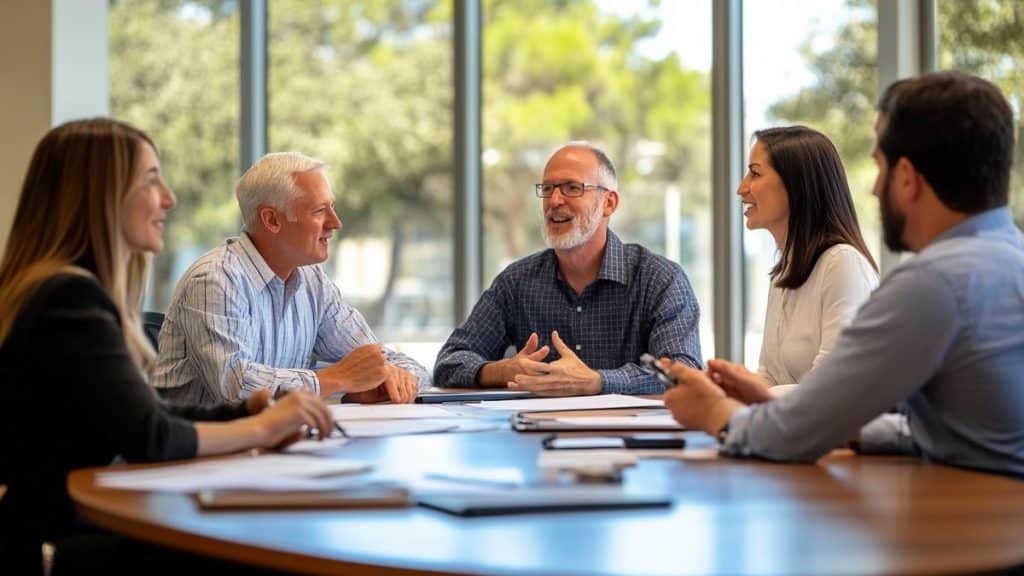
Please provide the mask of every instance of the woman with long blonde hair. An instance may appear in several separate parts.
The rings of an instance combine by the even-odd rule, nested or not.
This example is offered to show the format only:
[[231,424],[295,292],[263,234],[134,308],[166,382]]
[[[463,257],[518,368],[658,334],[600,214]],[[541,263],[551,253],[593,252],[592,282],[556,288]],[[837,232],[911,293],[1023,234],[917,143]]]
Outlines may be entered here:
[[55,568],[74,569],[73,565],[62,566],[62,542],[73,542],[76,534],[65,484],[68,473],[75,468],[110,464],[116,457],[131,461],[160,461],[231,452],[256,447],[272,447],[295,440],[302,425],[328,432],[332,425],[330,413],[317,397],[303,392],[290,394],[273,406],[266,394],[257,394],[243,404],[202,408],[161,403],[144,380],[155,354],[142,332],[139,313],[149,256],[163,248],[163,227],[176,199],[161,177],[157,149],[152,139],[140,130],[114,120],[101,118],[66,123],[49,131],[36,148],[26,176],[0,269],[0,387],[4,394],[0,416],[4,434],[0,454],[0,483],[8,486],[0,505],[0,558],[17,573],[40,570],[40,544],[50,540],[57,548]]

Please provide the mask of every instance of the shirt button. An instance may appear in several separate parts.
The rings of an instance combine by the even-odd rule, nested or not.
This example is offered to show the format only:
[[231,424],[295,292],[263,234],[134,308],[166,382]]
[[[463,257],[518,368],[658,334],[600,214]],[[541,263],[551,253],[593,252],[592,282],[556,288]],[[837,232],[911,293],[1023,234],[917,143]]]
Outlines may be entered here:
[[577,312],[582,312],[582,308],[581,306],[577,306],[576,309]]
[[578,343],[575,347],[576,350],[578,351],[582,349],[582,346],[579,344]]

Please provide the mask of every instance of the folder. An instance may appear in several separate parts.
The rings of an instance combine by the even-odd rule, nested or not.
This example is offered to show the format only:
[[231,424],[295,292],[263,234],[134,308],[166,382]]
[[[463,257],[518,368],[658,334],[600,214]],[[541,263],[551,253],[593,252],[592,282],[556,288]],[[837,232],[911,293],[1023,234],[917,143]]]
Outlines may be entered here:
[[372,482],[366,484],[337,490],[317,491],[280,491],[242,490],[203,490],[198,492],[196,496],[201,507],[208,510],[227,509],[309,509],[332,508],[392,508],[407,507],[412,504],[411,494],[407,488],[398,484],[387,482]]

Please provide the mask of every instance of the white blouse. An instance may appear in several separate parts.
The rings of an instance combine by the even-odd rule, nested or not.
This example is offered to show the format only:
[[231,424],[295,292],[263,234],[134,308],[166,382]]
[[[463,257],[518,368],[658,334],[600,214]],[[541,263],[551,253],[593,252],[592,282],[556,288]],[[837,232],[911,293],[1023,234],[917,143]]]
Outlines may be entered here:
[[878,276],[866,258],[851,245],[841,244],[830,247],[819,257],[810,275],[803,285],[796,289],[784,289],[773,285],[770,289],[764,327],[765,332],[760,357],[759,375],[771,386],[794,384],[806,373],[813,369],[832,348],[842,328],[850,322],[859,308],[878,284]]

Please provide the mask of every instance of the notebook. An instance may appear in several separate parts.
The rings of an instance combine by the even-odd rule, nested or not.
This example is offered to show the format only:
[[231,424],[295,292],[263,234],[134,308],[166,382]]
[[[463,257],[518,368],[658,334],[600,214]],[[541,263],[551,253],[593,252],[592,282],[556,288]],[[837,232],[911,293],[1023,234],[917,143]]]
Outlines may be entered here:
[[529,488],[521,490],[501,492],[427,495],[417,499],[420,506],[464,517],[543,512],[556,512],[615,509],[668,507],[672,501],[669,496],[656,496],[625,493],[617,490],[578,490],[570,488],[544,489]]

